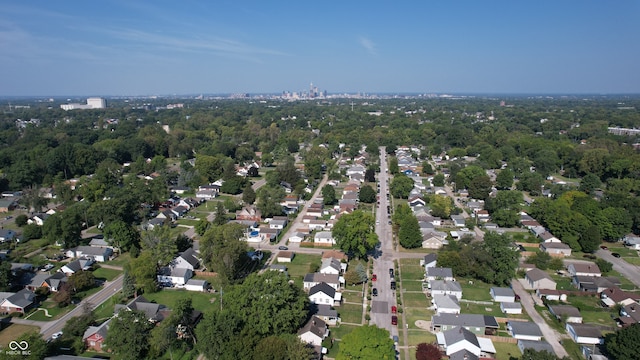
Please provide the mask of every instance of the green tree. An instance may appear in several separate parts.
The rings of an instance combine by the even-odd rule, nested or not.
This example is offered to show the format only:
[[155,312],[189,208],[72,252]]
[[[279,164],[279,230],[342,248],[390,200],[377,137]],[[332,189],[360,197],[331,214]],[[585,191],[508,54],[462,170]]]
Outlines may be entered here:
[[429,162],[427,161],[423,161],[422,164],[422,173],[425,174],[430,175],[434,174],[434,172],[433,168]]
[[196,233],[201,236],[208,230],[211,225],[211,224],[206,218],[202,218],[196,223],[195,228]]
[[129,271],[126,267],[123,272],[123,276],[122,295],[127,299],[132,298],[135,294],[135,284],[134,280],[130,274],[129,275]]
[[372,183],[376,181],[375,176],[375,169],[374,169],[370,167],[365,172],[364,178],[366,182],[370,182]]
[[0,260],[0,291],[8,291],[10,287],[11,283],[12,274],[11,267],[11,263],[8,261],[4,260]]
[[242,199],[245,204],[250,204],[250,205],[254,203],[256,199],[256,193],[252,186],[252,185],[249,181],[243,190],[242,195]]
[[591,253],[596,251],[601,243],[600,231],[598,227],[594,225],[587,227],[580,237],[578,241],[580,245],[583,252]]
[[588,173],[581,179],[579,187],[579,190],[584,192],[587,194],[592,195],[595,190],[601,186],[601,182],[599,177],[596,175],[592,173]]
[[261,337],[293,333],[302,326],[308,315],[307,309],[309,302],[308,295],[297,285],[290,283],[287,275],[279,272],[269,271],[261,274],[250,274],[241,285],[233,288],[223,295],[224,306],[240,316],[245,325]]
[[22,241],[27,241],[35,239],[38,239],[42,237],[42,227],[34,223],[35,224],[29,224],[25,226],[24,226],[22,234]]
[[418,222],[416,217],[412,214],[408,215],[399,225],[399,231],[398,235],[399,241],[401,246],[408,249],[417,248],[422,246],[422,236]]
[[246,185],[248,183],[247,179],[241,176],[233,174],[235,175],[226,178],[220,189],[221,192],[229,194],[235,195],[239,194]]
[[332,205],[336,203],[337,202],[335,188],[331,185],[326,184],[321,190],[321,192],[323,199],[323,203],[326,205]]
[[177,252],[177,247],[171,233],[171,228],[168,226],[155,226],[152,230],[148,230],[142,233],[141,240],[142,249],[149,251],[157,262],[158,265],[167,265],[174,257]]
[[442,195],[435,195],[430,198],[429,205],[431,209],[431,214],[436,217],[447,219],[451,214],[454,207],[453,201],[450,197]]
[[248,261],[247,254],[248,247],[246,242],[240,239],[244,236],[244,229],[242,225],[234,223],[228,223],[223,225],[211,227],[202,237],[200,244],[201,253],[204,263],[209,270],[218,273],[221,279],[227,282],[232,282],[240,278],[243,265]]
[[263,217],[267,217],[278,216],[283,214],[283,210],[280,204],[285,195],[284,191],[281,187],[277,186],[271,186],[267,185],[262,187],[258,190],[258,200],[256,206],[261,212]]
[[514,179],[514,175],[513,171],[507,168],[507,169],[502,170],[497,174],[496,179],[496,187],[500,190],[510,190],[513,184]]
[[223,203],[221,202],[217,202],[216,204],[216,208],[214,214],[215,214],[212,223],[215,226],[223,225],[227,223],[228,222],[227,213]]
[[196,329],[196,336],[198,340],[196,347],[207,359],[218,360],[232,360],[244,358],[251,358],[253,351],[249,342],[252,338],[247,339],[242,337],[244,335],[243,330],[245,326],[244,322],[240,315],[228,309],[216,310],[206,314],[199,323]]
[[359,210],[357,210],[352,213],[341,216],[334,226],[332,233],[336,240],[338,247],[351,256],[362,258],[366,257],[367,252],[373,249],[378,242],[378,237],[375,233],[374,228],[374,219],[372,214]]
[[56,213],[48,217],[44,222],[42,230],[43,236],[47,239],[50,244],[60,241],[65,248],[71,248],[78,245],[81,237],[82,224],[82,220],[76,212],[67,210],[67,211],[60,213]]
[[634,359],[640,352],[640,328],[640,324],[635,323],[628,327],[620,329],[616,332],[610,333],[605,336],[604,345],[611,360],[619,360]]
[[340,345],[339,353],[336,357],[337,360],[374,359],[395,359],[395,353],[393,341],[390,337],[389,331],[370,325],[365,325],[356,328],[347,334],[343,336]]
[[112,318],[110,323],[105,342],[107,348],[111,350],[118,359],[131,360],[144,359],[149,351],[149,334],[154,325],[148,320],[144,312],[123,310],[118,313],[118,316]]
[[515,277],[515,270],[518,264],[519,255],[518,251],[512,248],[512,239],[506,234],[501,235],[494,232],[487,232],[484,237],[483,249],[491,256],[487,260],[486,264],[490,270],[490,274],[486,274],[488,282],[490,282],[500,286],[509,285],[510,281]]
[[389,158],[388,168],[389,172],[389,173],[394,174],[394,175],[399,173],[398,159],[394,156],[393,156]]
[[361,188],[358,195],[359,197],[359,201],[363,203],[375,203],[376,201],[376,192],[372,187],[368,185],[365,185],[361,187]]
[[93,272],[89,271],[79,271],[69,276],[68,282],[76,293],[82,291],[92,288],[96,286],[96,280]]
[[27,215],[23,214],[21,214],[16,216],[15,221],[16,226],[21,227],[25,226],[28,222],[28,218]]
[[132,225],[128,224],[121,220],[115,220],[105,225],[103,232],[105,239],[113,246],[124,252],[128,251],[133,247],[140,247],[140,232]]
[[157,273],[158,263],[152,252],[149,250],[143,250],[138,257],[131,260],[129,264],[128,271],[135,280],[136,286],[143,289],[146,293],[152,293],[157,291]]
[[490,191],[491,193],[492,187],[492,183],[488,175],[482,175],[484,176],[479,176],[472,178],[468,186],[469,196],[475,199],[486,200],[489,196]]
[[395,197],[404,199],[408,198],[409,194],[414,186],[414,181],[406,175],[400,173],[395,176],[391,182],[390,186],[390,190],[391,194]]
[[433,186],[438,187],[443,187],[445,183],[445,178],[444,174],[440,173],[437,173],[433,178],[432,182]]
[[597,258],[595,261],[602,273],[604,274],[609,273],[612,269],[613,271],[613,264],[601,258]]
[[479,177],[486,176],[485,171],[480,167],[475,165],[471,165],[464,168],[457,172],[455,176],[455,184],[457,190],[465,189],[469,189],[472,180]]

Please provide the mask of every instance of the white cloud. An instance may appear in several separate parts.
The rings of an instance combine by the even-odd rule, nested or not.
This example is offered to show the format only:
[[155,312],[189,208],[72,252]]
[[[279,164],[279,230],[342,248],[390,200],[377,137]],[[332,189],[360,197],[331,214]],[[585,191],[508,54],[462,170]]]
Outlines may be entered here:
[[376,45],[373,41],[368,38],[360,36],[359,41],[361,45],[361,46],[365,48],[371,55],[377,55],[377,52]]

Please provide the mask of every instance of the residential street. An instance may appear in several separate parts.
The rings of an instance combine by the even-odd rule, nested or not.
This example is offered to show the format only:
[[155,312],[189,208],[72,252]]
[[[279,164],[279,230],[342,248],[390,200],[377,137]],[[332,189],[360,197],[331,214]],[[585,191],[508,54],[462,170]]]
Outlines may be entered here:
[[621,258],[617,258],[611,255],[611,250],[598,249],[595,254],[599,257],[613,264],[613,269],[621,274],[632,282],[636,287],[640,288],[640,267],[630,264]]
[[569,355],[560,343],[558,339],[561,339],[561,335],[549,326],[541,315],[536,311],[534,302],[531,294],[528,293],[517,279],[513,279],[511,282],[514,293],[520,296],[520,300],[523,307],[534,323],[537,323],[544,337],[553,348],[556,355],[561,358]]

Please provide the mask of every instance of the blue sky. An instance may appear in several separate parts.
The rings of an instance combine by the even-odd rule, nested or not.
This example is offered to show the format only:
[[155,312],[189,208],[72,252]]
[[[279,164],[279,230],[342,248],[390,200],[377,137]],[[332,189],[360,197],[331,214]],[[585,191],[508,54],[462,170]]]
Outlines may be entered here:
[[263,1],[20,1],[0,0],[0,96],[141,95],[301,91],[308,89],[310,82],[328,92],[517,93],[640,93],[640,0],[603,1],[590,0],[484,1]]

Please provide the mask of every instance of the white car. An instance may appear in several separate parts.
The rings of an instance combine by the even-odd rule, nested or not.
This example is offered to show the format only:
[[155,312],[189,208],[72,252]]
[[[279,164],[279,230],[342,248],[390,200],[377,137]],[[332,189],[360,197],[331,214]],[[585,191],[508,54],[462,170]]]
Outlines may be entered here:
[[54,340],[60,338],[63,334],[63,332],[61,331],[59,332],[57,332],[53,334],[51,338]]

